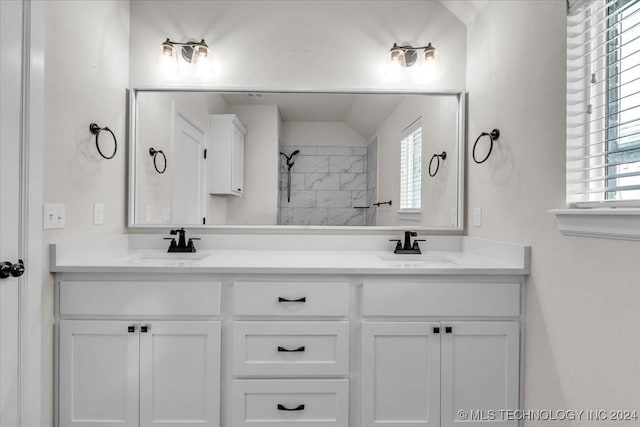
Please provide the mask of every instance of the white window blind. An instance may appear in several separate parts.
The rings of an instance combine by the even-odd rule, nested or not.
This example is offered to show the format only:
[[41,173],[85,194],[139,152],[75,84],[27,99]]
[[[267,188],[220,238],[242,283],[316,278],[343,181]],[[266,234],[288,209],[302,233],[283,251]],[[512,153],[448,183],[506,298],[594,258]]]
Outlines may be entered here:
[[401,145],[400,180],[401,187],[400,190],[400,210],[412,210],[421,209],[421,189],[422,175],[421,171],[422,133],[422,126],[421,117],[415,121],[401,133]]
[[588,207],[605,204],[640,205],[640,0],[570,0],[567,23],[567,201],[573,207]]

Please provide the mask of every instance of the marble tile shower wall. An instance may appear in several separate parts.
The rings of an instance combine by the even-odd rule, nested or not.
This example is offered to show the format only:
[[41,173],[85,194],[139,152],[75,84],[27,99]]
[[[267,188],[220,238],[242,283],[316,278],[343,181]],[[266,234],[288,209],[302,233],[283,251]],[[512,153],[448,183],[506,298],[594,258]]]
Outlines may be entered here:
[[295,164],[291,170],[291,198],[287,201],[287,169],[284,161],[281,161],[279,216],[278,224],[289,225],[333,225],[358,226],[365,225],[367,209],[358,209],[357,206],[367,206],[367,147],[345,146],[282,146],[280,150],[288,155],[297,149],[301,152],[294,157]]

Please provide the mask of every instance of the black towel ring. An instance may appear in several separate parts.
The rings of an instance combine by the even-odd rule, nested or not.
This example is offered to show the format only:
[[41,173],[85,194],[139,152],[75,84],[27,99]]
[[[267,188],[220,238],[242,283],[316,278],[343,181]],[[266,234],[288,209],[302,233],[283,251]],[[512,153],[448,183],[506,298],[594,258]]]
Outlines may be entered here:
[[[493,129],[490,133],[482,132],[476,140],[473,147],[472,154],[473,160],[478,164],[484,163],[490,156],[492,151],[494,142],[497,141],[500,135],[500,131],[497,129]],[[479,161],[476,157],[476,148],[480,139],[484,136],[488,136],[490,139],[490,147],[488,152],[484,159]]]
[[[155,170],[160,174],[162,174],[166,171],[167,167],[167,160],[166,156],[162,150],[155,150],[152,146],[149,150],[149,154],[153,157],[153,162]],[[164,166],[162,170],[159,169],[157,163],[157,154],[161,154],[163,158],[164,162]]]
[[[117,149],[117,140],[113,132],[107,127],[101,128],[95,123],[91,123],[89,127],[90,131],[95,137],[95,141],[97,150],[101,156],[105,159],[112,159],[116,155]],[[106,131],[110,133],[113,139],[114,143],[114,148],[113,153],[109,156],[105,155],[102,151],[100,147],[99,140],[99,135],[101,131]]]
[[[431,159],[429,163],[428,170],[429,176],[434,177],[435,177],[439,170],[440,164],[440,159],[445,160],[447,155],[445,151],[444,151],[440,154],[434,154]],[[435,171],[432,174],[432,164],[435,158],[436,159],[437,159]]]

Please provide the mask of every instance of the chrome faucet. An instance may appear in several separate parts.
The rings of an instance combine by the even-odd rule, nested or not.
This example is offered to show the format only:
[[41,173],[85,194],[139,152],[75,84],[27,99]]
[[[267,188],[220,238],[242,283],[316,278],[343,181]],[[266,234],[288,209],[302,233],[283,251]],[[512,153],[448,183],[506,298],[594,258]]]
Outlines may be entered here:
[[412,231],[406,231],[404,234],[404,246],[401,239],[389,239],[397,243],[396,244],[394,251],[395,254],[421,254],[421,250],[419,246],[418,242],[425,241],[424,239],[414,239],[412,245],[411,241],[411,237],[416,237],[418,232]]
[[176,242],[176,238],[168,237],[170,238],[163,238],[166,240],[171,240],[171,242],[167,252],[170,253],[174,253],[197,252],[193,242],[195,240],[201,240],[198,238],[190,238],[186,242],[186,232],[184,228],[180,228],[182,229],[170,230],[170,235],[174,236],[177,235],[178,237],[178,242]]

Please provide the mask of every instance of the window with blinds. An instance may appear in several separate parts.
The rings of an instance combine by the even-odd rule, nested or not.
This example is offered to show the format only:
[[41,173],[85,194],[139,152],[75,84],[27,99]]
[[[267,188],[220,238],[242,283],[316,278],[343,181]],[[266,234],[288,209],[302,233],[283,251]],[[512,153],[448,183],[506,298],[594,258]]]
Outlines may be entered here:
[[420,117],[401,133],[400,193],[400,210],[417,210],[421,209],[421,190],[422,175],[421,171],[422,135],[422,127]]
[[570,205],[576,207],[589,207],[607,205],[640,205],[640,0],[569,0],[567,28],[567,198]]

